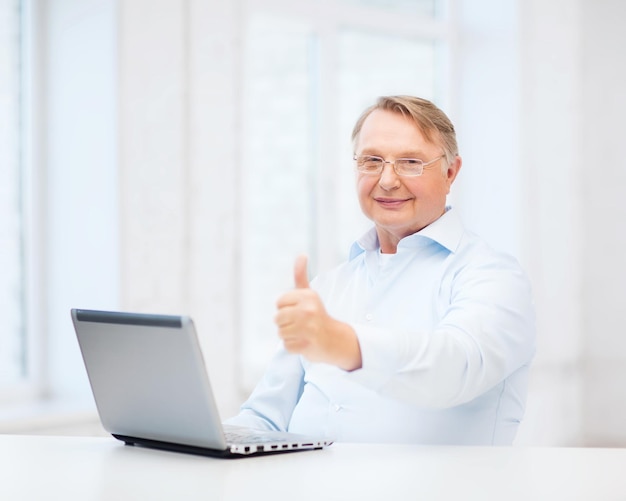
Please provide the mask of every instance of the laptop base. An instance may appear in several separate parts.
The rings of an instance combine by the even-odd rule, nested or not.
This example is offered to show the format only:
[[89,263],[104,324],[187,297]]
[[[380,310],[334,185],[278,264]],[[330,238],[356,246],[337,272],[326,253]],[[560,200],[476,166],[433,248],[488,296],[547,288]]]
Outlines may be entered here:
[[133,437],[116,434],[112,434],[113,437],[125,443],[125,445],[132,446],[138,445],[148,448],[164,450],[172,452],[177,452],[202,456],[223,458],[230,459],[237,459],[258,456],[262,456],[314,450],[321,450],[323,447],[316,447],[312,449],[296,449],[284,450],[251,452],[246,454],[232,453],[229,449],[223,450],[188,445],[143,438]]

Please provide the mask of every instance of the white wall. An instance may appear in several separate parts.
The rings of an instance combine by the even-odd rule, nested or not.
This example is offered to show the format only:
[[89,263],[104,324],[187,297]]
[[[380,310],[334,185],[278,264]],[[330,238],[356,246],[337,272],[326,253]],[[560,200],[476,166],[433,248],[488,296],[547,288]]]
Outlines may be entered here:
[[582,11],[583,33],[580,55],[583,69],[581,76],[582,96],[579,104],[583,117],[580,139],[581,164],[577,173],[581,219],[576,222],[576,235],[581,247],[583,269],[581,294],[583,327],[585,335],[582,345],[584,356],[583,376],[584,402],[582,416],[586,442],[592,444],[626,446],[626,328],[623,315],[626,295],[622,287],[626,280],[626,233],[624,229],[626,218],[626,206],[624,195],[626,188],[626,167],[619,156],[624,145],[626,106],[626,62],[623,49],[626,45],[626,3],[620,0],[585,0]]
[[521,209],[523,228],[525,261],[533,283],[537,311],[538,351],[532,377],[532,392],[529,399],[528,418],[525,425],[526,440],[548,445],[557,444],[575,445],[584,442],[585,430],[582,424],[580,411],[584,403],[582,380],[584,327],[582,323],[585,305],[581,301],[583,270],[581,264],[583,242],[580,237],[580,223],[582,212],[580,193],[582,162],[580,148],[581,128],[585,117],[580,113],[582,63],[580,51],[583,22],[581,3],[566,0],[519,2],[520,24],[521,91],[519,98],[522,112],[520,127],[520,176],[523,195]]

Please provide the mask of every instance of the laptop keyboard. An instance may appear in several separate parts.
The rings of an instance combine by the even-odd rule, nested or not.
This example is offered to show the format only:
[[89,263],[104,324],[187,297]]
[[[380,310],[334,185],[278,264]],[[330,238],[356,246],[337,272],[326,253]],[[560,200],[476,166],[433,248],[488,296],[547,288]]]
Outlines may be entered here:
[[259,444],[273,442],[280,442],[283,441],[275,437],[269,436],[262,434],[256,434],[248,432],[241,432],[229,430],[224,432],[225,438],[228,443],[234,443],[232,444],[242,443]]

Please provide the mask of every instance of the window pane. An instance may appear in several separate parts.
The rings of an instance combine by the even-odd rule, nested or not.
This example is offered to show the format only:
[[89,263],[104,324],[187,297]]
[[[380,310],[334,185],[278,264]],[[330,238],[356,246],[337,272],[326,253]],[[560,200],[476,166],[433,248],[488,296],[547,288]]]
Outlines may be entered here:
[[373,34],[352,30],[345,30],[340,34],[339,57],[339,117],[341,145],[341,159],[337,177],[337,224],[338,232],[335,240],[338,246],[337,254],[345,256],[352,241],[359,236],[354,234],[366,226],[360,211],[355,192],[352,162],[352,146],[350,139],[353,126],[361,112],[368,106],[374,103],[377,97],[384,95],[407,94],[434,100],[436,92],[436,66],[437,44],[432,41],[404,38],[382,34]]
[[279,342],[273,320],[276,298],[293,285],[292,264],[297,254],[308,251],[312,238],[314,211],[314,184],[311,156],[309,53],[311,49],[311,38],[305,26],[289,19],[257,14],[250,17],[247,23],[244,52],[242,162],[242,191],[241,195],[242,217],[242,348],[244,385],[253,385]]
[[18,381],[25,375],[25,368],[23,305],[23,280],[20,178],[20,151],[19,147],[20,115],[20,32],[19,2],[15,0],[0,0],[0,183],[0,271],[0,317],[2,321],[0,332],[0,387],[9,385]]

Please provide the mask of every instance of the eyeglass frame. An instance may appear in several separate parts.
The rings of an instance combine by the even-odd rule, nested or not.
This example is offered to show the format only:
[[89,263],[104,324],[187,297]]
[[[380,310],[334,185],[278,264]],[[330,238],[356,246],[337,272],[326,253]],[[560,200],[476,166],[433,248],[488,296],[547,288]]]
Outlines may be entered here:
[[[418,177],[422,175],[424,171],[424,168],[440,160],[447,155],[443,154],[436,158],[428,162],[424,162],[423,160],[416,158],[399,158],[393,161],[387,161],[382,157],[375,155],[358,155],[354,154],[353,159],[356,163],[356,170],[361,173],[367,175],[379,175],[383,172],[385,164],[391,164],[395,173],[399,176],[404,177]],[[417,174],[407,174],[398,172],[396,165],[397,161],[408,160],[421,163],[421,171]],[[375,172],[361,170],[358,166],[358,158],[367,157],[373,159],[381,159],[380,168]]]

